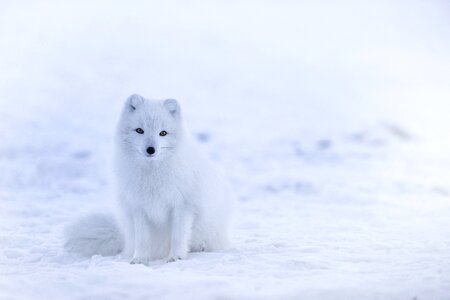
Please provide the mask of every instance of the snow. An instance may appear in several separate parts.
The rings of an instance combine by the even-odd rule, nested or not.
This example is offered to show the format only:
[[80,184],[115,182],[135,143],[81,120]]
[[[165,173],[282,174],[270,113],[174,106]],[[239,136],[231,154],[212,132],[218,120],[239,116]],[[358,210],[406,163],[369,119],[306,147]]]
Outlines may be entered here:
[[[0,299],[420,299],[450,299],[450,151],[449,129],[450,31],[449,4],[445,1],[317,1],[179,1],[122,3],[109,1],[5,1],[0,5]],[[118,257],[79,258],[62,250],[62,233],[65,226],[82,214],[106,209],[114,196],[110,178],[112,137],[121,104],[132,92],[155,98],[176,98],[181,102],[185,120],[205,151],[229,178],[239,197],[232,248],[222,252],[190,254],[187,260],[172,263],[154,262],[149,266],[132,265]]]

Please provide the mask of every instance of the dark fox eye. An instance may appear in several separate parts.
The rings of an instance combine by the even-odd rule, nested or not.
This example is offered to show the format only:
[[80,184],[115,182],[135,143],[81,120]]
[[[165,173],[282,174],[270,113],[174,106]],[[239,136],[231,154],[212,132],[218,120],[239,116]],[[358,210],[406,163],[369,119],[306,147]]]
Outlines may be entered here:
[[162,136],[166,136],[167,135],[167,131],[164,131],[164,130],[160,132],[159,135]]
[[144,132],[144,130],[140,128],[137,128],[135,131],[140,134],[143,134]]

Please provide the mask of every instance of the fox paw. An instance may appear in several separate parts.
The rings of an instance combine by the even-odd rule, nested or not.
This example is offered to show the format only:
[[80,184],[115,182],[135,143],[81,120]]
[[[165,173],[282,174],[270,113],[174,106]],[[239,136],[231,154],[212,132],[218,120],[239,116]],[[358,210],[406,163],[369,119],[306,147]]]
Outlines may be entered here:
[[179,256],[171,256],[167,258],[166,261],[167,263],[174,262],[178,260],[182,260],[183,258]]
[[130,264],[141,264],[148,265],[150,260],[149,258],[145,257],[135,257],[131,260]]

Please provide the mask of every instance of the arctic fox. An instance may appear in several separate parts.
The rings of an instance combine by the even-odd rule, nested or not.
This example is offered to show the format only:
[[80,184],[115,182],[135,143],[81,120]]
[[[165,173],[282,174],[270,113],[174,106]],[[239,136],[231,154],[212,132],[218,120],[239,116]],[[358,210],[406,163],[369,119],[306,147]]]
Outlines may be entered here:
[[134,264],[147,264],[154,259],[166,259],[168,262],[186,258],[188,251],[214,251],[226,248],[229,241],[229,226],[234,203],[234,196],[227,184],[222,180],[198,150],[185,131],[182,120],[180,105],[176,100],[150,101],[139,95],[131,95],[126,101],[121,114],[116,133],[115,170],[118,197],[117,216],[100,213],[86,216],[67,228],[65,246],[67,250],[87,256],[98,255],[113,255],[121,253]]

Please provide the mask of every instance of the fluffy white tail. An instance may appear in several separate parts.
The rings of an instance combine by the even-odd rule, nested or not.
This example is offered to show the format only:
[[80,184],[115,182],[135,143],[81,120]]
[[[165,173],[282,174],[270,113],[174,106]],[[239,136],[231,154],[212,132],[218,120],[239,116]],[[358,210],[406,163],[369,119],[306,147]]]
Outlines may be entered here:
[[70,252],[72,252],[89,257],[97,254],[105,256],[117,255],[122,251],[124,244],[124,240],[122,234],[119,229],[116,220],[112,214],[95,213],[83,217],[66,228],[65,235],[65,249]]

